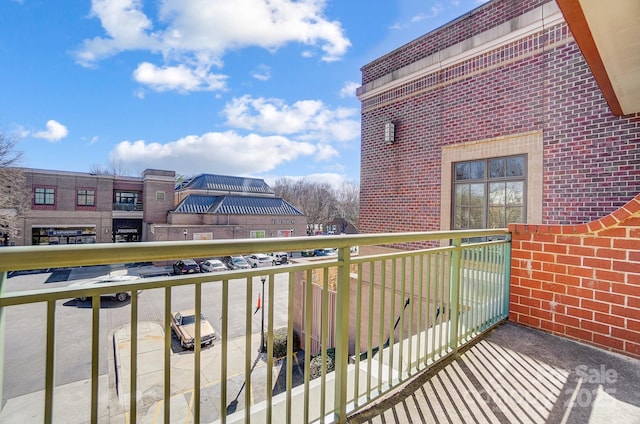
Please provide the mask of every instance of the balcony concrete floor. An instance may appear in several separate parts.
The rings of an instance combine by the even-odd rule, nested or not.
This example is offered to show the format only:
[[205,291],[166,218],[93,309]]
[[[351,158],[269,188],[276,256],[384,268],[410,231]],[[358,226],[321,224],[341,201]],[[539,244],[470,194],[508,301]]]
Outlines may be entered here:
[[640,361],[513,324],[508,323],[497,327],[484,338],[458,355],[454,360],[414,379],[395,391],[393,395],[350,418],[349,423],[527,423],[640,423]]

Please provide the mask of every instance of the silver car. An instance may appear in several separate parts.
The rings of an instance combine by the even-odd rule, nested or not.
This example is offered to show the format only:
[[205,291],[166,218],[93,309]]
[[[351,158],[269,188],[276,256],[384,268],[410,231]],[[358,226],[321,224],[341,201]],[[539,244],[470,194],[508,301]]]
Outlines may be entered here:
[[200,264],[200,268],[202,272],[219,272],[228,270],[227,266],[220,260],[216,259],[209,259],[204,261]]
[[[73,283],[68,287],[82,288],[98,287],[105,284],[117,282],[131,282],[139,279],[142,277],[131,275],[107,275],[99,277],[83,282]],[[123,302],[127,300],[129,296],[129,292],[118,292],[110,294],[104,294],[105,296],[109,296],[114,298],[121,302]],[[90,297],[82,295],[76,298],[81,301],[85,301]],[[139,294],[142,291],[138,291]]]
[[272,259],[271,257],[261,253],[255,253],[257,254],[252,254],[245,257],[248,262],[252,268],[267,267],[272,266]]

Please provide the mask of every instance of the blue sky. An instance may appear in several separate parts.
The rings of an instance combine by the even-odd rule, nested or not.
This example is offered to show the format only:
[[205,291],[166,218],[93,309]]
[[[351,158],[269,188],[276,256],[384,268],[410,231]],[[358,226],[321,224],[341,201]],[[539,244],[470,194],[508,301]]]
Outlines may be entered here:
[[0,0],[0,132],[20,139],[18,147],[23,153],[22,167],[88,172],[92,167],[115,163],[129,175],[138,176],[145,168],[170,169],[184,176],[208,173],[266,178],[268,183],[279,177],[304,177],[337,185],[344,180],[360,181],[360,104],[354,92],[361,82],[361,66],[481,5],[484,0],[388,1],[352,0],[57,0]]

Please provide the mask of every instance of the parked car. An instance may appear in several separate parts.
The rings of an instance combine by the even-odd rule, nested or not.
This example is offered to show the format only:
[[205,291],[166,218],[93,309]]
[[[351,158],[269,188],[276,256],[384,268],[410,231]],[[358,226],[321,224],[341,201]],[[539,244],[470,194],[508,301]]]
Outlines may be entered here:
[[177,275],[185,274],[190,273],[200,273],[200,266],[192,259],[184,259],[182,260],[178,260],[173,266],[173,273]]
[[[87,281],[70,284],[69,287],[82,288],[98,287],[105,284],[117,282],[128,282],[140,279],[140,276],[128,275],[106,275],[104,276],[98,277]],[[126,301],[130,295],[128,292],[116,292],[109,294],[104,294],[104,296],[109,296],[116,299],[121,302]],[[85,301],[90,297],[86,296],[81,296],[76,298],[81,301]],[[139,294],[142,291],[138,291]]]
[[272,265],[278,265],[287,264],[288,262],[288,254],[285,252],[274,252],[266,254],[272,258]]
[[221,259],[228,269],[232,270],[243,269],[247,269],[251,268],[251,267],[245,258],[241,256],[226,256]]
[[301,256],[304,257],[310,257],[314,256],[314,251],[310,249],[306,250],[301,251]]
[[272,259],[271,257],[261,253],[252,254],[245,257],[247,261],[252,268],[267,267],[272,265]]
[[[171,313],[171,329],[176,336],[180,341],[182,347],[189,349],[193,348],[195,344],[196,321],[195,310],[191,309]],[[200,319],[201,345],[211,345],[216,337],[213,328],[204,315],[205,314],[201,314]]]
[[220,260],[216,259],[209,259],[201,262],[200,267],[201,272],[219,272],[228,270],[227,266]]
[[326,256],[333,255],[337,254],[336,250],[331,248],[323,248],[321,249],[314,249],[313,254],[313,256]]

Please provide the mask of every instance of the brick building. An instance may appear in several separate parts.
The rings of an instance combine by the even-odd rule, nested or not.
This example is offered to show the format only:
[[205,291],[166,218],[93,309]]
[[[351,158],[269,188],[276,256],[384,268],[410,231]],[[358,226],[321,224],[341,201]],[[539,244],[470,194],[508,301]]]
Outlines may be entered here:
[[494,0],[439,28],[375,60],[362,68],[362,86],[357,90],[362,107],[361,232],[388,232],[495,227],[504,227],[511,223],[578,224],[598,219],[616,210],[640,192],[640,115],[634,110],[626,114],[610,105],[555,1],[541,0],[520,1]]
[[141,177],[130,177],[35,169],[22,169],[26,177],[27,189],[31,194],[29,211],[21,218],[17,236],[11,240],[11,244],[20,245],[63,244],[80,244],[142,241],[147,240],[145,222],[166,222],[167,212],[173,208],[173,192],[175,181],[174,171],[153,170],[149,169],[144,171]]
[[205,175],[197,177],[176,188],[175,171],[146,169],[140,177],[119,176],[24,168],[27,190],[30,194],[30,209],[18,221],[17,235],[6,240],[11,245],[76,244],[233,238],[266,237],[285,237],[305,234],[307,217],[281,198],[276,198],[270,187],[262,180],[246,178]]
[[181,183],[175,190],[175,208],[169,212],[166,224],[156,224],[150,225],[151,240],[159,241],[180,239],[197,240],[286,237],[306,235],[307,219],[302,213],[282,198],[276,197],[273,191],[263,179],[209,174],[202,174]]
[[362,67],[362,87],[357,91],[362,104],[361,231],[370,232],[437,230],[508,226],[512,234],[512,249],[509,320],[640,358],[640,98],[640,28],[637,24],[640,6],[636,0],[622,0],[612,3],[581,0],[493,0],[449,23]]

